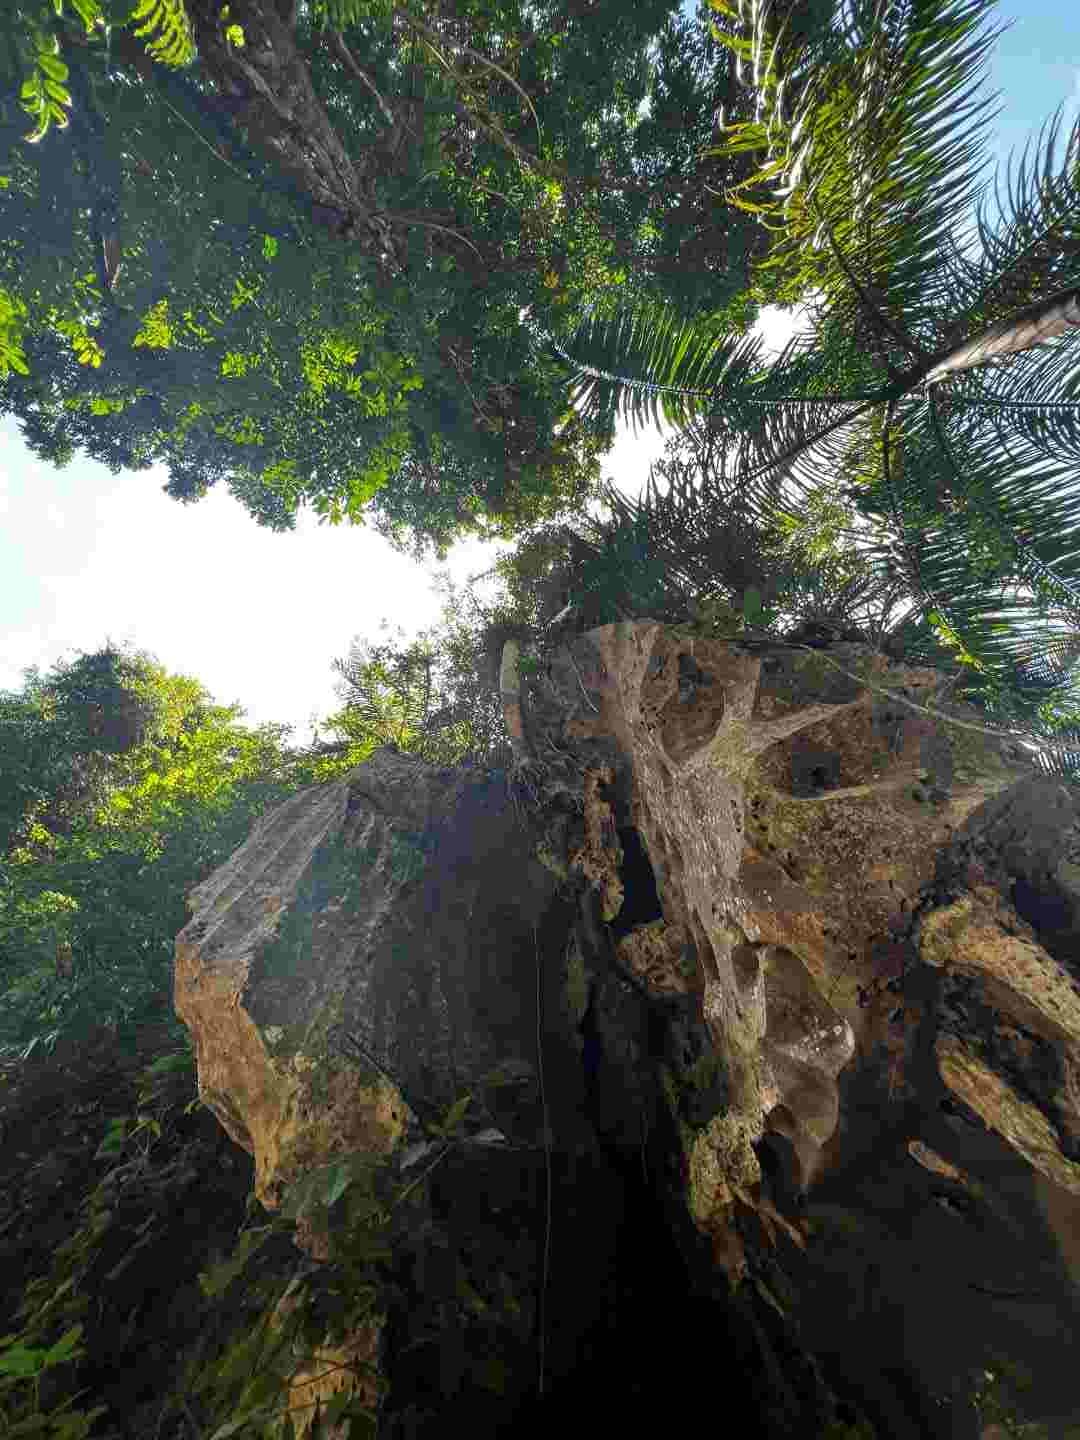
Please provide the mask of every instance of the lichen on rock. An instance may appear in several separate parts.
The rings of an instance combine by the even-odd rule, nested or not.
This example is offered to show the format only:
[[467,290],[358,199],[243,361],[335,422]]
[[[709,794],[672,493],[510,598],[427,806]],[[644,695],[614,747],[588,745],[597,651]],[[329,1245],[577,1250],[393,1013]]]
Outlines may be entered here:
[[[865,646],[751,651],[734,641],[638,620],[560,640],[537,670],[504,667],[504,700],[513,702],[516,765],[509,779],[437,769],[387,749],[341,781],[302,792],[263,818],[246,844],[192,894],[193,919],[177,939],[176,1002],[194,1037],[201,1095],[256,1160],[256,1194],[271,1209],[296,1180],[339,1155],[400,1156],[431,1118],[467,1094],[465,1137],[445,1171],[449,1210],[498,1173],[512,1188],[543,1163],[566,1175],[565,1204],[585,1205],[583,1184],[643,1185],[659,1204],[697,1285],[719,1275],[741,1295],[774,1247],[802,1278],[801,1309],[840,1348],[863,1341],[813,1308],[833,1264],[797,1207],[822,1200],[858,1217],[858,1234],[883,1234],[891,1187],[928,1208],[939,1185],[962,1191],[983,1225],[1035,1226],[1044,1210],[1065,1245],[1061,1207],[1029,1205],[1016,1220],[1017,1188],[996,1191],[994,1166],[1080,1196],[1079,997],[1069,961],[1077,904],[1066,837],[1077,833],[1074,801],[1037,792],[1039,782],[965,711],[941,718],[934,672],[891,663]],[[600,1295],[610,1238],[588,1231],[574,1260]],[[951,1257],[935,1275],[941,1309],[963,1316],[969,1277],[950,1274]],[[900,1247],[891,1274],[912,1310],[919,1304],[917,1252]],[[968,1327],[967,1348],[1022,1336],[997,1312]],[[1071,1284],[1031,1250],[1031,1263],[1065,1312]],[[920,1222],[932,1238],[963,1211],[952,1192]],[[928,1376],[938,1359],[916,1336],[911,1346]],[[1040,929],[1039,896],[1055,919]]]

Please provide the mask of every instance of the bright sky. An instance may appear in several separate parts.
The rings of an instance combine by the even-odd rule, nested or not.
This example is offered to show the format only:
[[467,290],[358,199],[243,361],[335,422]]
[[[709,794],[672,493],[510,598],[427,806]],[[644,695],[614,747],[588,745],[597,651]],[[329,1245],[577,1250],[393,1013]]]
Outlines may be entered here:
[[[248,724],[276,721],[292,725],[294,744],[311,738],[311,718],[339,709],[331,661],[346,656],[354,638],[377,639],[383,617],[411,634],[439,619],[440,603],[424,570],[397,554],[371,530],[324,526],[305,511],[291,534],[262,530],[222,486],[191,507],[171,500],[160,490],[166,476],[155,470],[115,475],[82,457],[59,471],[30,456],[14,420],[0,417],[0,689],[20,689],[23,668],[36,664],[43,669],[110,641],[150,652],[171,671],[194,675],[220,703],[242,703]],[[1000,155],[1021,144],[1057,103],[1066,102],[1069,122],[1080,111],[1080,27],[1069,0],[1006,0],[998,13],[1016,24],[997,47],[991,83],[1005,92],[997,129]],[[605,464],[605,475],[634,495],[643,487],[650,463],[663,452],[663,435],[621,433]],[[489,568],[497,548],[469,542],[451,552],[449,567],[456,581]],[[768,340],[782,341],[786,317],[770,316]]]

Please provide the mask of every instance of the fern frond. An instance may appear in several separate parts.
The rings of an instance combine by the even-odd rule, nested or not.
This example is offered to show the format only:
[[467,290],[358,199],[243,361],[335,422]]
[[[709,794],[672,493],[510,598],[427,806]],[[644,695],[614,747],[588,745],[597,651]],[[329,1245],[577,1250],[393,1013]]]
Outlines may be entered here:
[[195,46],[190,18],[183,0],[138,0],[128,23],[143,21],[142,25],[133,23],[133,33],[140,38],[148,37],[146,44],[147,52],[156,60],[175,69],[189,64],[195,56]]

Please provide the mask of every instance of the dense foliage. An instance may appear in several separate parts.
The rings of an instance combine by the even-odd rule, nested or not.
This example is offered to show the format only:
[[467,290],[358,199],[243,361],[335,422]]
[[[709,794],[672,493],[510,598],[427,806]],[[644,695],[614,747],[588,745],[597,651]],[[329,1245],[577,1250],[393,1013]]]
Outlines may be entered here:
[[54,666],[46,676],[31,669],[20,692],[0,694],[0,1048],[27,1052],[106,1024],[128,1035],[170,1007],[174,937],[187,921],[187,892],[241,845],[259,816],[303,785],[324,782],[348,771],[386,743],[439,763],[507,764],[508,754],[488,652],[499,639],[488,634],[501,613],[465,599],[445,580],[446,602],[440,629],[407,642],[359,643],[339,662],[343,708],[322,722],[327,737],[301,749],[287,744],[288,726],[245,727],[236,706],[217,706],[196,679],[166,672],[151,656],[108,647]]
[[[1077,137],[1056,164],[1051,134],[994,224],[984,214],[967,250],[951,237],[973,194],[978,137],[945,121],[979,118],[986,0],[837,9],[821,5],[743,15],[723,7],[710,31],[645,5],[618,27],[597,14],[476,5],[465,17],[346,4],[297,6],[288,25],[256,0],[231,12],[246,42],[190,4],[191,43],[150,57],[131,28],[90,0],[73,13],[19,4],[9,13],[10,57],[45,77],[0,115],[9,144],[0,250],[10,308],[4,398],[38,452],[63,462],[79,444],[117,467],[168,461],[172,494],[191,500],[222,478],[263,523],[286,528],[306,500],[332,520],[370,518],[397,543],[442,548],[471,527],[521,535],[493,601],[449,590],[442,628],[417,637],[360,642],[339,665],[343,708],[324,723],[332,741],[292,752],[279,726],[250,732],[192,681],[106,648],[2,698],[0,965],[11,1035],[52,1034],[102,1001],[126,1016],[163,984],[187,889],[233,849],[265,806],[391,742],[439,763],[507,763],[495,674],[505,637],[542,649],[553,618],[583,626],[641,614],[757,637],[855,634],[948,667],[995,712],[1064,739],[1063,770],[1079,714],[1071,678],[1076,642],[1075,335],[1054,332],[1076,286]],[[606,487],[602,517],[583,510],[618,405],[636,419],[660,405],[681,425],[639,502]],[[250,92],[258,79],[366,172],[336,199]],[[809,299],[812,331],[771,365],[731,326],[773,295]],[[729,210],[706,201],[714,186],[685,180],[709,135]],[[742,299],[746,259],[761,246],[737,207],[766,220],[773,246]],[[295,68],[252,71],[260,24]],[[360,223],[361,191],[377,196],[381,246]],[[577,411],[566,408],[571,350],[582,382]],[[686,280],[695,244],[720,267]],[[737,66],[747,61],[755,82],[742,101]],[[402,203],[423,182],[423,211]]]
[[54,1043],[60,1033],[75,1033],[95,1024],[137,1025],[160,1006],[170,984],[173,940],[186,919],[185,893],[239,845],[262,810],[336,762],[312,756],[299,761],[285,751],[282,726],[250,730],[238,723],[237,708],[216,706],[195,679],[169,675],[150,658],[107,649],[56,666],[46,677],[30,671],[22,691],[0,697],[0,1044]]
[[[0,106],[0,318],[0,406],[19,416],[32,449],[61,464],[79,448],[117,468],[167,463],[170,494],[190,502],[223,480],[261,523],[287,529],[304,502],[332,521],[371,519],[396,543],[440,550],[466,532],[503,534],[580,507],[599,482],[598,455],[611,440],[611,421],[584,421],[566,407],[567,366],[517,321],[525,306],[554,327],[615,285],[697,312],[727,309],[739,324],[751,317],[740,295],[765,237],[747,216],[716,201],[717,189],[749,174],[747,161],[696,158],[715,135],[719,107],[739,113],[734,60],[702,24],[688,23],[667,0],[623,8],[479,4],[449,16],[435,7],[297,6],[288,21],[261,0],[233,4],[225,27],[216,6],[186,5],[193,47],[149,55],[124,11],[83,0],[75,14],[22,3],[8,13],[8,97]],[[25,104],[12,99],[27,64],[47,52],[70,102],[27,144]]]
[[577,397],[585,415],[664,416],[682,425],[693,415],[708,416],[716,450],[713,480],[692,499],[671,486],[624,510],[634,523],[686,545],[704,534],[732,492],[762,527],[804,527],[822,502],[846,515],[841,533],[886,588],[906,598],[908,640],[923,653],[950,649],[997,709],[1015,708],[1018,687],[1050,733],[1076,728],[1080,707],[1073,675],[1080,650],[1080,402],[1080,126],[1064,137],[1054,119],[993,209],[979,173],[986,132],[985,64],[994,37],[991,0],[929,0],[919,4],[855,0],[819,17],[798,36],[779,28],[772,7],[719,5],[733,29],[726,37],[756,86],[756,117],[725,130],[724,154],[753,154],[759,168],[727,196],[762,217],[774,241],[758,273],[770,294],[806,302],[811,328],[768,364],[758,338],[733,335],[722,319],[691,320],[653,302],[595,309],[557,352],[578,362]]

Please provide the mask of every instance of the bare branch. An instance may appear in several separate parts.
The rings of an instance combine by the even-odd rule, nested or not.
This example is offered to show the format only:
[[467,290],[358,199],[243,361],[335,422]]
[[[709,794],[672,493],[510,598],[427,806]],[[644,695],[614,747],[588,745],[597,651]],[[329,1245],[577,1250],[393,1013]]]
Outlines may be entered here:
[[[511,75],[494,62],[462,43],[457,43],[455,48],[475,60],[486,68],[496,72],[515,90],[524,101],[533,117],[537,129],[538,139],[542,145],[542,133],[539,119],[530,97]],[[408,25],[427,40],[433,50],[436,39],[441,43],[443,38],[415,17],[403,11],[402,15]]]
[[1080,290],[1070,289],[1058,292],[1043,300],[1022,308],[992,325],[980,335],[950,353],[930,370],[924,379],[927,385],[936,384],[950,375],[1020,351],[1033,348],[1080,326]]
[[375,98],[381,112],[388,125],[395,127],[398,123],[394,114],[388,103],[379,91],[373,81],[355,59],[345,42],[340,32],[334,30],[331,34],[331,43],[339,57]]

